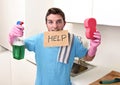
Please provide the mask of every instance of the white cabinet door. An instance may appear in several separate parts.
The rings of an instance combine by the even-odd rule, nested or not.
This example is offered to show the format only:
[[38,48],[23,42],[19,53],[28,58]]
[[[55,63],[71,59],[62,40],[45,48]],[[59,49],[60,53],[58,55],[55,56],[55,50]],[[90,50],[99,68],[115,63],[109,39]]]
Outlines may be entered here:
[[92,16],[92,0],[54,0],[54,6],[57,7],[61,8],[65,13],[66,17],[66,21],[68,22],[79,23],[83,23],[85,19]]
[[[36,70],[36,65],[33,64],[29,62],[25,59],[19,60],[13,59],[12,52],[8,51],[4,51],[0,52],[0,85],[33,85],[35,84]],[[28,56],[30,56],[29,54]]]
[[19,60],[13,59],[12,60],[12,65],[11,63],[12,69],[12,85],[34,85],[35,83],[36,70],[36,66],[35,65],[30,63],[31,62],[26,61],[26,59]]
[[10,52],[8,51],[3,51],[5,52],[0,52],[0,85],[12,85],[11,82],[11,61]]
[[109,25],[113,25],[120,26],[120,10],[119,12],[120,9],[119,0],[94,0],[93,11],[93,18],[94,16],[97,20],[97,23],[100,24]]

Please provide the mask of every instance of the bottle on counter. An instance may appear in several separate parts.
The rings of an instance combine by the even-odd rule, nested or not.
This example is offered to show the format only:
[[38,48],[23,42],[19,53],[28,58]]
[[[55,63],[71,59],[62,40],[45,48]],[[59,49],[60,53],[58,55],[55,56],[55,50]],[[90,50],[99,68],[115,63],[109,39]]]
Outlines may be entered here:
[[[25,51],[25,47],[23,39],[23,37],[16,37],[14,41],[12,46],[13,54],[13,58],[19,60],[23,59],[24,57]],[[22,25],[24,23],[20,21],[19,22],[18,20],[17,25]]]

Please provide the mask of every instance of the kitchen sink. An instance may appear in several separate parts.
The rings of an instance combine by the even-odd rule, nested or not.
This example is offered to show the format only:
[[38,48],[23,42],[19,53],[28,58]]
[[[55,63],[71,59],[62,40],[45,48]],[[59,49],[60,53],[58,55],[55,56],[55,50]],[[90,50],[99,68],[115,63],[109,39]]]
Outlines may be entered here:
[[80,61],[75,61],[73,64],[71,72],[71,76],[74,77],[81,74],[82,73],[88,71],[93,68],[95,67],[95,66],[88,63],[83,60],[78,60]]
[[[74,76],[80,75],[80,74],[90,70],[91,69],[95,67],[95,66],[88,63],[81,59],[76,59],[78,60],[75,59],[72,67],[71,74],[70,73],[71,77],[76,77]],[[35,65],[36,65],[35,61],[32,56],[30,60],[30,56],[29,55],[29,59],[26,59],[27,61]]]

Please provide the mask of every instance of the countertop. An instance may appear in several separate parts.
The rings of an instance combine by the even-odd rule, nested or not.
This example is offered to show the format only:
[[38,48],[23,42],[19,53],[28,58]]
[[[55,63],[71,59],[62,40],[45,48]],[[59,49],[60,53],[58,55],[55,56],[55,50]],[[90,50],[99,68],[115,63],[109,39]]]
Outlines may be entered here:
[[87,71],[82,73],[79,75],[75,77],[71,77],[71,78],[73,85],[88,85],[93,82],[97,80],[105,75],[111,71],[112,71],[112,69],[107,67],[101,66],[96,66],[96,67]]
[[94,68],[82,73],[79,75],[75,77],[71,77],[72,81],[74,85],[88,85],[93,82],[104,76],[113,70],[116,71],[120,72],[120,65],[119,67],[120,64],[119,59],[115,58],[115,56],[111,55],[113,56],[100,56],[103,54],[98,54],[93,61],[87,62],[95,66]]
[[[73,85],[88,85],[93,82],[97,80],[113,70],[118,71],[119,73],[120,69],[120,65],[119,67],[120,63],[116,62],[114,62],[114,60],[108,60],[108,59],[107,55],[106,57],[100,56],[103,55],[98,53],[94,60],[89,62],[86,63],[88,63],[95,66],[95,67],[80,74],[80,75],[73,77],[71,77],[71,78]],[[34,62],[35,62],[33,55],[34,57],[34,53],[30,52],[26,52],[26,55],[30,54],[29,55],[31,56],[27,57],[26,58],[26,59],[31,61]],[[112,59],[112,57],[108,58],[110,59],[111,58]]]
[[82,73],[79,75],[75,77],[71,77],[73,84],[74,85],[88,85],[93,82],[101,78],[110,72],[114,70],[115,71],[116,71],[120,72],[120,65],[119,67],[120,63],[118,58],[118,60],[114,58],[112,58],[116,56],[114,56],[112,57],[112,56],[108,58],[106,55],[106,57],[102,57],[101,55],[101,57],[97,56],[96,57],[93,61],[89,62],[87,63],[89,63],[95,66],[95,67],[87,71]]

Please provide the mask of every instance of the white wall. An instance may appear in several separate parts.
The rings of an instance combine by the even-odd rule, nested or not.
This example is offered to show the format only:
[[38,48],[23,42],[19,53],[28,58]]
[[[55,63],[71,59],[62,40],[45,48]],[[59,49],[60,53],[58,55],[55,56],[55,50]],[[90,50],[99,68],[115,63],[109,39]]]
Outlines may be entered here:
[[44,31],[46,28],[44,20],[45,16],[45,14],[48,8],[51,7],[52,7],[53,1],[54,0],[43,0],[45,1],[41,0],[0,0],[0,7],[1,5],[0,9],[1,13],[0,11],[0,45],[4,46],[5,47],[10,50],[11,50],[11,47],[8,42],[8,35],[10,31],[13,26],[14,25],[15,25],[18,20],[24,21],[24,25],[23,25],[25,28],[25,37],[27,37],[40,32]]
[[[116,69],[118,67],[119,67],[120,53],[119,49],[120,51],[120,26],[113,26],[101,25],[97,25],[97,29],[100,31],[101,35],[101,43],[99,47],[98,48],[97,53],[95,59],[91,62],[95,64],[95,65],[99,65],[104,64],[104,66],[108,67],[112,67]],[[81,35],[83,39],[87,40],[88,41],[85,36],[85,29],[83,25],[84,24],[73,23],[75,24],[68,24],[68,26],[66,26],[66,29],[69,29],[69,31],[78,35]]]
[[14,24],[17,24],[15,23],[19,20],[25,21],[25,0],[0,0],[0,45],[1,45],[9,49],[11,49],[11,47],[8,42],[8,35],[11,28]]
[[43,0],[45,1],[41,0],[26,0],[25,7],[26,9],[25,14],[26,20],[26,24],[25,22],[26,26],[25,31],[26,37],[30,36],[34,34],[42,32],[46,30],[45,21],[45,15],[48,9],[48,8],[52,7],[53,1],[54,0]]

